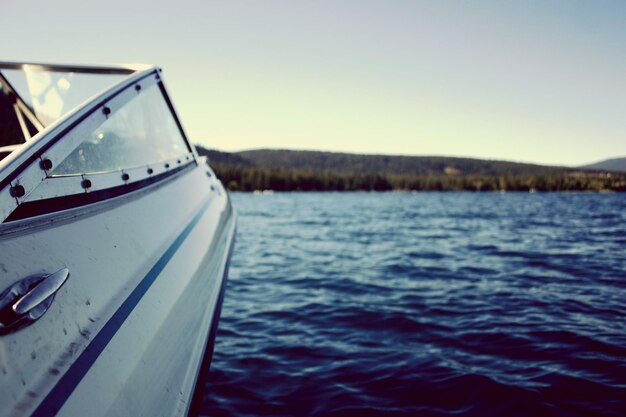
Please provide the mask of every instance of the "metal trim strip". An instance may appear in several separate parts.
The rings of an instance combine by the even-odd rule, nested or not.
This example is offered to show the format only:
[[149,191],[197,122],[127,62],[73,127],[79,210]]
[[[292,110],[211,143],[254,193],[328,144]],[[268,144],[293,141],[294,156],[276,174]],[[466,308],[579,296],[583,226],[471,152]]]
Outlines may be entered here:
[[[184,165],[156,175],[150,176],[144,179],[134,182],[94,191],[57,197],[28,201],[21,203],[4,221],[5,223],[74,208],[99,202],[108,199],[116,197],[141,189],[171,176],[194,165],[192,161]],[[88,176],[73,176],[70,178],[76,178],[77,183]]]
[[[130,168],[122,169],[111,171],[93,172],[77,174],[51,175],[43,180],[27,197],[20,200],[21,203],[58,197],[70,196],[74,194],[79,194],[87,192],[92,192],[123,185],[130,185],[136,182],[162,174],[186,165],[192,161],[193,156],[190,152],[173,158]],[[92,183],[91,187],[85,188],[80,184],[83,179],[89,179]]]
[[151,269],[124,301],[76,360],[64,374],[31,415],[31,417],[55,416],[61,408],[123,324],[174,255],[205,213],[211,200],[205,202],[182,232],[168,248]]

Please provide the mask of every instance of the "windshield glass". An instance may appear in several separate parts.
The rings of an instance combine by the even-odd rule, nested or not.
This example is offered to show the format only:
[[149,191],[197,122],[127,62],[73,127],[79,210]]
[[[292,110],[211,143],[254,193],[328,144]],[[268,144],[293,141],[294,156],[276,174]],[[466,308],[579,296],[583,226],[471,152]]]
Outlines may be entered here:
[[40,67],[24,64],[21,69],[1,69],[1,73],[25,104],[34,114],[42,126],[46,127],[65,114],[88,99],[113,85],[126,76],[121,74],[99,74],[59,71],[51,71],[45,70]]
[[52,175],[66,175],[105,172],[142,166],[182,156],[190,151],[175,119],[170,110],[158,85],[154,85],[139,94],[116,112],[94,131],[63,161],[52,171]]

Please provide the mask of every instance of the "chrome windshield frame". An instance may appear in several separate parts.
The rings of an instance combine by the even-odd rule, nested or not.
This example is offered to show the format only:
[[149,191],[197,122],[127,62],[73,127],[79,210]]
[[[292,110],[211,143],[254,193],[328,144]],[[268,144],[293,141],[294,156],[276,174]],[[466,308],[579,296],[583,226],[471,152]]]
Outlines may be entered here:
[[24,70],[35,71],[58,72],[75,72],[91,74],[110,74],[129,75],[136,72],[150,69],[151,65],[139,64],[113,65],[101,66],[58,64],[31,62],[20,62],[0,61],[0,69]]

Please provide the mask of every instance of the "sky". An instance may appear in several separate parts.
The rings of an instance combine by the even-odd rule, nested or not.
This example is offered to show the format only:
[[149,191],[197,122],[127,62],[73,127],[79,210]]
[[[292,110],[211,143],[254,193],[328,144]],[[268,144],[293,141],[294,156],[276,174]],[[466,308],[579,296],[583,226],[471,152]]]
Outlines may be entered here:
[[24,0],[4,2],[0,15],[4,36],[0,49],[0,60],[92,64],[115,63],[148,63],[160,66],[189,139],[207,147],[228,151],[258,148],[308,149],[362,153],[460,156],[562,165],[577,165],[626,155],[626,2],[619,0],[486,1],[348,0],[289,1],[109,0],[105,2],[62,0],[48,2]]

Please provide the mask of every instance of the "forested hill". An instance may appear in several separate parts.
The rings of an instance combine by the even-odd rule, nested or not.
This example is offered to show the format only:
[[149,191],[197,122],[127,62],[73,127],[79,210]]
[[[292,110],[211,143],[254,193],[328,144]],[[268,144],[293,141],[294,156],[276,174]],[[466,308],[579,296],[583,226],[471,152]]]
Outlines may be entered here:
[[431,175],[529,175],[562,173],[571,169],[566,168],[499,161],[449,157],[370,155],[313,151],[274,150],[266,149],[229,153],[197,147],[200,154],[207,155],[214,165],[233,164],[242,166],[275,169],[282,169],[359,174]]
[[621,157],[623,158],[618,158],[610,159],[591,164],[580,167],[583,169],[600,170],[623,172],[626,172],[626,157]]
[[608,173],[603,171],[465,158],[413,156],[365,155],[311,151],[271,150],[254,150],[230,153],[207,149],[197,146],[198,154],[208,156],[211,165],[227,187],[232,190],[252,191],[256,190],[299,191],[413,190],[420,191],[626,191],[626,174]]

